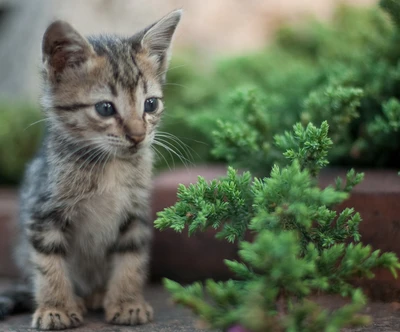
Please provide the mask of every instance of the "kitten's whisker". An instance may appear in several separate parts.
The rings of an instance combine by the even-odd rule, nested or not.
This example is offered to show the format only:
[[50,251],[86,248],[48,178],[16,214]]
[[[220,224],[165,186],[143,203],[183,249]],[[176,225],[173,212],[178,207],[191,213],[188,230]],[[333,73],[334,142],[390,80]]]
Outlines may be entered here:
[[[179,139],[182,139],[191,141],[201,144],[208,146],[208,145],[210,145],[205,142],[196,140],[192,138],[180,136]],[[178,138],[177,136],[172,134],[168,132],[160,131],[158,131],[157,134],[159,133],[169,135],[171,135],[177,138]],[[194,151],[196,150],[191,149]]]
[[108,155],[106,160],[103,165],[102,171],[101,172],[103,178],[105,174],[105,172],[106,166],[110,160],[111,158],[112,160],[112,153],[114,149],[111,147],[112,148],[108,151]]
[[69,153],[65,156],[61,156],[61,158],[64,162],[68,162],[71,161],[75,162],[80,159],[84,157],[86,155],[92,151],[92,149],[87,150],[84,154],[73,160],[71,160],[71,157],[80,151],[87,148],[91,146],[91,144],[86,144],[82,146],[81,146]]
[[200,157],[194,149],[185,143],[176,136],[172,134],[161,132],[160,133],[156,133],[156,136],[170,139],[176,143],[185,151],[187,156],[191,158],[192,162],[194,159],[192,153],[189,151],[191,150],[199,157]]
[[[83,166],[84,165],[89,161],[91,156],[98,148],[95,147],[94,149],[91,149],[87,151],[81,156],[76,160],[73,160],[67,172],[69,173],[70,171],[75,170],[73,173],[73,182],[79,182],[80,180],[80,171]],[[76,161],[77,161],[84,157],[89,154],[89,156],[86,160],[85,158],[83,162],[75,171],[76,164],[75,166]],[[88,145],[84,146],[87,147]]]
[[178,153],[170,147],[165,144],[164,143],[157,140],[156,141],[155,139],[154,144],[156,144],[171,152],[177,156],[187,169],[188,167],[188,166],[187,162],[193,166],[193,163],[189,160]]
[[[186,160],[190,161],[192,164],[194,159],[192,154],[191,154],[189,149],[185,148],[185,146],[183,146],[177,141],[174,142],[177,143],[178,143],[179,147],[181,147],[182,148],[184,153],[186,153]],[[183,157],[183,155],[179,149],[170,142],[162,138],[158,137],[157,139],[165,144],[166,144],[172,148],[175,148]],[[168,138],[172,139],[169,137],[168,137]],[[165,135],[164,137],[166,138]]]
[[[95,146],[91,143],[87,142],[87,143],[81,146],[78,146],[78,148],[74,150],[67,155],[66,156],[62,156],[62,159],[65,161],[70,161],[70,158],[78,152],[82,150],[93,146],[93,148],[97,147]],[[89,153],[93,151],[93,149],[88,149],[83,155],[77,156],[77,159],[72,161],[76,162],[80,159],[84,159],[85,156]]]
[[[172,162],[172,169],[176,169],[175,161],[175,157],[172,155],[171,151],[160,143],[156,142],[153,143],[156,145],[158,145],[162,147],[169,155]],[[164,154],[158,150],[157,150],[159,154],[160,154],[167,164],[170,169],[169,164]],[[186,168],[186,164],[183,162],[182,162],[184,165]],[[156,149],[156,146],[153,147]]]
[[171,71],[178,68],[186,67],[188,65],[178,65],[180,66],[176,66],[168,69],[160,73],[155,77],[158,78],[163,75],[169,72],[170,71]]
[[[164,144],[170,148],[172,150],[174,150],[187,160],[190,160],[187,157],[183,156],[182,152],[175,146],[172,143],[165,140],[159,137],[158,136],[157,141],[158,141]],[[185,150],[184,152],[186,152]]]
[[92,162],[96,161],[96,159],[103,151],[101,147],[97,147],[94,149],[89,151],[91,152],[91,153],[88,158],[86,158],[82,164],[78,167],[77,172],[78,173],[81,169],[84,170],[88,164],[92,161]]
[[164,160],[169,170],[171,171],[171,168],[167,160],[164,155],[160,152],[159,152],[155,146],[150,146],[152,150],[156,152],[157,155],[162,157]]
[[[51,122],[53,120],[50,118],[46,117],[42,119],[41,119],[30,124],[24,129],[24,131],[31,127],[32,126],[39,123],[47,121]],[[66,117],[59,116],[59,118],[63,119],[64,118],[68,118]]]
[[[102,152],[96,159],[89,172],[89,174],[88,178],[91,179],[92,173],[95,168],[96,165],[100,165],[100,167],[102,163],[108,156],[108,151],[106,150],[102,150]],[[101,174],[100,172],[99,174]]]
[[[93,170],[96,169],[97,165],[98,165],[102,166],[100,165],[104,162],[108,155],[108,149],[107,149],[102,146],[100,146],[100,150],[103,151],[95,157],[95,159],[94,163],[91,168],[89,172],[89,179],[91,178]],[[99,174],[100,176],[100,173]]]
[[[73,174],[74,176],[74,180],[78,175],[80,167],[74,173],[74,171],[76,167],[76,160],[72,161],[71,160],[71,164],[67,170],[66,169],[66,174]],[[91,150],[87,151],[86,151],[83,156],[84,156],[91,152]],[[68,161],[70,159],[64,158],[64,160]]]
[[[165,149],[170,156],[173,166],[173,169],[177,168],[176,167],[174,158],[171,152],[167,149]],[[165,155],[164,158],[165,160]]]
[[[95,149],[89,151],[85,153],[85,155],[89,153],[90,153],[89,157],[86,159],[84,159],[83,163],[75,170],[74,175],[74,181],[80,181],[81,169],[85,169],[83,168],[87,166],[85,165],[88,164],[90,160],[93,156],[94,155],[98,153],[99,148],[95,148]],[[76,167],[73,163],[70,168],[70,169],[74,169]]]
[[[74,150],[67,155],[62,157],[64,160],[68,161],[70,158],[72,156],[81,150],[93,146],[94,149],[95,147],[97,146],[92,143],[101,143],[104,141],[100,138],[91,138],[83,141],[83,145],[79,145],[77,144],[79,143],[72,143],[79,146]],[[88,149],[88,151],[84,154],[80,156],[76,159],[76,161],[82,158],[93,150],[93,149]],[[66,148],[66,150],[69,150],[69,148]]]
[[188,88],[188,86],[186,86],[176,83],[172,83],[172,82],[170,83],[164,83],[163,86],[169,86],[167,85],[173,86],[177,86],[185,88]]
[[23,131],[25,131],[32,126],[39,123],[46,121],[50,121],[50,120],[49,118],[45,118],[40,120],[39,120],[28,125]]

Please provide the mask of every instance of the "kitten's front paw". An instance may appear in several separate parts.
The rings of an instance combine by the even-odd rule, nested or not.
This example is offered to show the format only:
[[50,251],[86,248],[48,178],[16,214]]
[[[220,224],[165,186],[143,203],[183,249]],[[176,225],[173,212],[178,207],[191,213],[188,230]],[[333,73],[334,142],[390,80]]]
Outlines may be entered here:
[[153,320],[153,310],[150,305],[143,301],[139,301],[137,302],[131,302],[106,306],[106,319],[108,323],[122,325],[135,325],[144,324],[149,322]]
[[60,330],[64,329],[77,327],[81,325],[83,321],[83,318],[81,312],[78,308],[39,308],[34,312],[32,323],[32,327],[41,330]]

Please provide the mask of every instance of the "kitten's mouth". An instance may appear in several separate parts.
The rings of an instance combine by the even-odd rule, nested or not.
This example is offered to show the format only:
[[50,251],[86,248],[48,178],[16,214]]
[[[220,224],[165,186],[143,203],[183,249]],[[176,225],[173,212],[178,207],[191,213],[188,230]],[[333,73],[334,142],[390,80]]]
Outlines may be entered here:
[[140,148],[136,145],[130,145],[116,144],[118,145],[114,145],[114,148],[116,153],[119,157],[126,158],[137,153],[139,149]]
[[136,153],[138,150],[139,149],[137,145],[133,145],[129,147],[128,150],[132,153]]
[[133,146],[126,146],[122,147],[120,146],[116,153],[116,156],[118,156],[118,158],[127,159],[129,159],[138,154],[139,149],[137,146],[131,145]]

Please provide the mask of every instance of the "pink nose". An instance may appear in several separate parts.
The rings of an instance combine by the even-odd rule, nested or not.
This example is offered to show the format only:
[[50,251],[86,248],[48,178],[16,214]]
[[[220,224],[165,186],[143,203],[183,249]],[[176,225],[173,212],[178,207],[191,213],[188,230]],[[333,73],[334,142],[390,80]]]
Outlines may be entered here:
[[136,145],[137,144],[138,144],[144,140],[145,136],[145,134],[141,134],[137,135],[126,135],[126,139],[132,143]]

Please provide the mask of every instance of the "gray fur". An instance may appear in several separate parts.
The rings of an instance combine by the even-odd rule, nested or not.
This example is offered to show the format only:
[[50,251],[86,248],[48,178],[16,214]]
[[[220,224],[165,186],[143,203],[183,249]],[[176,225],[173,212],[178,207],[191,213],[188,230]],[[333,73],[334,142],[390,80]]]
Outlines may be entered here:
[[[107,36],[84,38],[65,22],[56,22],[46,30],[43,43],[43,69],[44,89],[42,103],[47,122],[45,139],[39,152],[27,168],[21,191],[20,218],[20,239],[17,250],[16,259],[24,277],[28,280],[38,307],[34,317],[33,326],[42,329],[72,327],[81,324],[80,313],[70,313],[79,307],[75,296],[83,298],[89,297],[99,290],[108,293],[105,300],[107,320],[120,324],[133,324],[146,322],[150,315],[151,308],[141,300],[140,288],[146,275],[152,232],[149,208],[153,159],[152,141],[163,110],[161,89],[169,56],[171,39],[180,17],[180,12],[175,12],[131,38]],[[121,296],[109,279],[119,278],[117,268],[119,261],[129,261],[129,257],[138,264],[136,276],[121,271],[123,282],[139,285],[135,288],[126,289],[127,296]],[[46,321],[58,307],[43,289],[47,286],[42,283],[50,283],[49,287],[64,287],[66,300],[65,310],[58,314],[59,321]],[[94,112],[94,104],[103,101],[111,101],[119,112],[112,118],[104,119]],[[122,319],[125,308],[114,309],[125,303],[133,308],[146,308],[147,317]],[[144,113],[142,105],[150,97],[159,97],[159,108],[154,114]],[[130,138],[138,129],[146,131],[146,136],[142,142],[135,144]],[[58,273],[50,261],[56,262],[65,269]],[[57,286],[55,279],[66,279],[61,286]],[[67,288],[70,283],[74,294],[70,295]],[[71,324],[63,318],[63,313],[70,318]],[[2,308],[2,302],[0,297],[0,313]],[[10,302],[3,301],[10,308]],[[151,31],[156,27],[161,31]],[[153,48],[157,48],[155,58]]]

